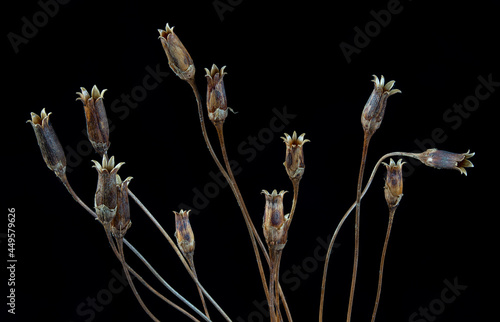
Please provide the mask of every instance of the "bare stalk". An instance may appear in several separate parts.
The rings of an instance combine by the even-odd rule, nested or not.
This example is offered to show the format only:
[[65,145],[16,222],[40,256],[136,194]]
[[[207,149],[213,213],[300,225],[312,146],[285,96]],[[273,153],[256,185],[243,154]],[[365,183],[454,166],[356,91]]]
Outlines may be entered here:
[[299,181],[292,181],[293,185],[293,199],[291,211],[290,210],[289,224],[291,224],[291,219],[292,221],[295,211],[298,197],[299,187]]
[[[276,315],[278,319],[279,322],[283,321],[280,308],[279,284],[279,273],[281,261],[282,254],[282,250],[278,251],[275,257],[276,258],[275,263],[275,273],[274,271],[275,277],[275,291],[274,289],[275,295],[275,305]],[[282,302],[284,303],[286,302],[284,298],[282,298]]]
[[386,235],[380,262],[379,275],[378,285],[376,298],[373,311],[372,316],[371,322],[374,322],[375,320],[381,294],[384,265],[386,253],[390,235],[394,217],[397,206],[395,207],[391,207],[389,210],[389,220]]
[[153,293],[168,304],[170,305],[185,315],[193,321],[198,322],[199,322],[199,320],[195,318],[195,317],[185,310],[166,298],[166,297],[161,294],[150,285],[134,270],[127,264],[127,269],[146,287]]
[[[197,287],[199,294],[205,313],[205,314],[210,320],[210,316],[208,312],[208,308],[207,308],[203,293],[199,286],[197,284]],[[194,259],[191,253],[187,258],[188,262],[195,277],[198,281],[199,282],[196,271],[194,263]]]
[[[229,162],[225,145],[224,137],[223,132],[223,127],[222,123],[218,123],[216,127],[221,148],[224,162],[228,172],[229,176],[228,181],[237,200],[237,202],[241,210],[249,233],[256,258],[261,279],[265,291],[267,285],[263,267],[259,252],[257,247],[256,240],[257,239],[262,243],[258,234],[254,232],[255,228],[252,222],[247,209],[231,168]],[[266,297],[268,300],[268,304],[271,305],[271,301],[269,292],[266,292]]]
[[369,143],[372,135],[369,131],[365,131],[360,169],[359,171],[357,187],[356,206],[355,229],[355,243],[354,258],[353,269],[350,294],[347,315],[347,322],[350,322],[351,318],[353,302],[355,288],[356,282],[358,265],[359,255],[359,236],[360,214],[360,205],[362,189],[363,176],[366,163],[366,160]]
[[282,249],[270,249],[270,267],[269,289],[270,299],[269,306],[270,318],[271,322],[281,322],[282,320],[279,305],[280,307],[278,284],[279,286],[279,273],[280,261],[282,253]]
[[[322,322],[323,320],[324,303],[326,284],[328,268],[331,255],[336,238],[343,224],[352,211],[356,205],[355,201],[346,212],[341,219],[336,228],[330,242],[327,252],[324,265],[321,292],[319,314],[319,321]],[[383,155],[377,162],[373,169],[370,177],[366,184],[366,185],[361,194],[360,199],[362,199],[368,190],[380,165],[382,161],[390,157],[397,156],[403,156],[415,158],[419,159],[418,158],[415,153],[399,152],[394,152]]]

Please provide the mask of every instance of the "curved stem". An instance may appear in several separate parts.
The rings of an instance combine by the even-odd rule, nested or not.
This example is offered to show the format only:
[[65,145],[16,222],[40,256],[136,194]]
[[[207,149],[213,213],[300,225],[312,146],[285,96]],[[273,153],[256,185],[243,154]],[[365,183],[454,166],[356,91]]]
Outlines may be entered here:
[[[355,201],[346,212],[341,219],[335,230],[330,242],[327,252],[324,265],[320,300],[319,317],[319,321],[323,322],[324,303],[326,284],[327,275],[329,263],[334,244],[337,236],[343,224],[352,211],[356,205]],[[360,200],[362,199],[368,190],[381,163],[386,159],[390,157],[397,156],[401,156],[410,157],[418,159],[417,155],[416,153],[398,152],[392,152],[382,156],[377,162],[373,169],[370,177],[366,184],[366,185],[362,192]]]
[[392,226],[393,222],[394,216],[397,206],[395,207],[391,207],[389,210],[389,220],[386,235],[380,262],[379,275],[378,285],[376,298],[373,311],[372,316],[371,322],[374,322],[375,320],[378,307],[381,293],[383,273],[384,267],[385,258],[388,244]]
[[295,212],[297,202],[298,198],[299,186],[299,182],[297,181],[292,181],[293,187],[293,198],[292,207],[290,212],[290,216],[289,223],[290,224]]

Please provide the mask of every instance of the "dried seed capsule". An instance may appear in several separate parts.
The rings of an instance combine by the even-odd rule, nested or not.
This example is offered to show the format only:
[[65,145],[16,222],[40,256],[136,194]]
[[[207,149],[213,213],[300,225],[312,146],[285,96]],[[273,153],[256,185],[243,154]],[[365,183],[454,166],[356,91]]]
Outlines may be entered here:
[[406,162],[403,162],[401,158],[396,164],[391,157],[389,164],[382,162],[386,167],[387,171],[384,189],[385,194],[385,198],[389,207],[390,208],[397,207],[403,195],[403,186],[402,165]]
[[86,119],[88,137],[92,145],[98,154],[104,155],[110,146],[109,137],[109,125],[103,101],[103,95],[106,89],[100,92],[94,84],[90,95],[84,87],[80,87],[82,92],[76,92],[80,96],[76,99],[83,102]]
[[469,152],[469,150],[465,153],[455,153],[441,150],[433,149],[428,149],[428,150],[417,155],[419,160],[425,165],[439,169],[453,169],[457,170],[462,174],[467,175],[466,168],[470,167],[474,167],[473,163],[468,159],[476,154],[473,152]]
[[115,165],[114,155],[109,160],[105,154],[102,160],[102,165],[93,159],[94,166],[98,172],[98,183],[95,195],[94,204],[98,218],[103,225],[109,225],[116,213],[117,205],[117,195],[116,174],[124,162]]
[[170,28],[167,22],[165,30],[158,29],[159,34],[160,34],[159,38],[161,42],[168,59],[169,65],[176,75],[183,80],[189,81],[194,81],[195,68],[191,57],[186,49],[180,40],[177,36],[173,31],[174,27]]
[[128,193],[128,185],[132,179],[132,177],[129,177],[122,181],[119,175],[116,175],[117,200],[117,204],[116,213],[114,217],[111,222],[111,232],[115,238],[120,239],[124,237],[127,231],[131,225],[129,204]]
[[190,224],[189,217],[189,213],[191,210],[181,210],[178,212],[174,211],[175,217],[175,223],[176,229],[175,236],[179,247],[182,252],[187,259],[192,258],[194,251],[195,247],[195,243],[194,234]]
[[208,115],[210,120],[215,124],[219,122],[224,122],[228,114],[228,109],[226,96],[223,78],[226,73],[224,72],[225,66],[219,70],[217,66],[214,63],[210,71],[205,67],[207,83],[207,101]]
[[397,93],[401,93],[400,89],[391,89],[394,85],[395,81],[393,80],[385,84],[385,80],[383,75],[379,81],[377,76],[373,75],[374,79],[374,88],[369,98],[364,107],[362,114],[361,121],[364,131],[373,134],[380,126],[382,122],[385,112],[386,105],[388,97]]
[[277,250],[281,249],[286,245],[289,225],[289,215],[284,215],[283,204],[283,197],[286,192],[281,190],[279,194],[275,189],[270,193],[263,189],[261,193],[265,194],[266,201],[263,222],[263,230],[266,241],[270,249]]
[[285,133],[285,137],[281,137],[286,145],[286,153],[284,165],[290,179],[297,182],[302,178],[305,168],[303,146],[306,142],[311,142],[307,139],[304,139],[305,133],[301,134],[298,138],[296,132],[294,131],[292,136]]
[[31,120],[26,121],[32,124],[42,156],[48,168],[54,172],[59,178],[65,177],[66,167],[66,160],[64,151],[49,119],[52,113],[47,114],[44,107],[41,112],[40,116],[35,113],[31,112]]

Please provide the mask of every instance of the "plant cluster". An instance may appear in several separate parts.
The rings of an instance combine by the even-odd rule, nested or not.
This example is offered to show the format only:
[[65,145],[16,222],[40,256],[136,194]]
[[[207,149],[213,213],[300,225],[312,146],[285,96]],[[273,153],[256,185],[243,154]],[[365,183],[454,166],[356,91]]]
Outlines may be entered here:
[[[142,307],[152,320],[159,321],[143,301],[132,279],[132,275],[149,290],[193,321],[211,321],[207,303],[211,303],[224,319],[232,321],[220,306],[209,294],[198,280],[194,262],[195,238],[189,219],[190,209],[175,211],[175,242],[146,207],[129,188],[132,176],[122,180],[118,173],[124,162],[117,162],[114,156],[109,157],[110,142],[108,121],[103,99],[104,90],[100,92],[95,85],[89,92],[82,87],[77,99],[83,103],[88,137],[101,161],[92,161],[98,174],[93,209],[85,204],[72,188],[66,175],[66,159],[61,145],[50,120],[50,114],[43,109],[40,114],[31,113],[31,123],[44,160],[49,169],[57,176],[75,200],[101,224],[114,253],[121,264],[135,296]],[[238,203],[249,234],[269,309],[271,322],[292,321],[293,308],[289,307],[279,281],[280,261],[285,250],[290,226],[294,217],[299,194],[300,181],[305,173],[304,146],[309,140],[295,132],[291,135],[284,133],[282,138],[285,144],[284,166],[291,182],[293,197],[290,211],[286,213],[283,199],[286,191],[261,191],[265,199],[261,235],[252,220],[230,165],[224,139],[224,123],[229,116],[224,81],[226,67],[218,68],[215,64],[209,69],[205,68],[206,86],[206,107],[208,118],[216,129],[222,161],[214,150],[206,128],[202,99],[195,81],[195,66],[189,53],[171,27],[167,24],[165,30],[159,30],[159,39],[168,59],[169,66],[180,79],[187,82],[192,89],[196,100],[202,134],[208,149],[219,170],[227,181]],[[363,109],[361,119],[364,137],[360,167],[357,182],[356,200],[343,216],[333,234],[326,257],[319,301],[319,321],[323,321],[327,272],[333,246],[339,231],[350,214],[355,209],[354,258],[347,315],[347,322],[351,320],[358,266],[361,202],[381,164],[386,168],[384,192],[389,214],[388,225],[380,262],[378,287],[372,317],[375,321],[381,291],[385,256],[395,213],[403,196],[403,158],[394,162],[393,157],[415,158],[425,165],[439,169],[454,169],[466,175],[466,168],[474,167],[470,160],[474,153],[455,153],[434,149],[430,149],[421,153],[393,152],[382,156],[375,165],[368,180],[364,183],[366,160],[370,141],[382,123],[389,97],[402,91],[393,88],[396,81],[385,82],[384,77],[373,76],[374,88]],[[173,289],[125,237],[131,226],[130,197],[152,221],[168,241],[198,288],[202,309],[198,308]],[[181,307],[155,289],[127,263],[124,252],[124,245],[128,247],[172,294],[185,304]],[[382,162],[389,158],[389,163]]]

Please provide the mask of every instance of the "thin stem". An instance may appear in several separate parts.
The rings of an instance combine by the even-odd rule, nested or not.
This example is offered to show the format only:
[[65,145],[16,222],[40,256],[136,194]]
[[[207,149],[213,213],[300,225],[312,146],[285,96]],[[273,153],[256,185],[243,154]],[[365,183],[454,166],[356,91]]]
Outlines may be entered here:
[[[324,302],[325,296],[326,284],[328,268],[331,255],[336,238],[343,224],[352,211],[356,205],[355,201],[346,212],[341,219],[336,228],[330,242],[327,252],[324,265],[320,299],[319,318],[319,322],[323,321]],[[370,177],[366,184],[366,185],[362,192],[360,200],[362,199],[368,190],[381,163],[386,159],[390,157],[397,156],[403,156],[410,157],[418,159],[417,154],[413,153],[401,152],[393,152],[383,155],[377,162],[373,169]]]
[[150,311],[145,304],[139,294],[132,280],[128,269],[125,263],[125,259],[123,249],[123,238],[119,238],[115,240],[117,241],[117,246],[119,253],[121,262],[129,284],[136,298],[144,310],[150,317],[153,321],[159,321]]
[[279,269],[279,258],[282,250],[275,250],[270,248],[270,263],[269,267],[270,271],[269,286],[269,296],[270,294],[269,308],[270,318],[271,322],[278,322],[278,317],[277,311],[279,308],[279,296],[276,295],[277,276],[277,272]]
[[80,204],[83,208],[95,218],[97,219],[97,217],[96,213],[87,206],[78,196],[74,191],[68,181],[66,175],[59,177],[61,181],[68,191],[75,201]]
[[[132,244],[130,244],[124,237],[123,241],[127,247],[133,251],[136,256],[140,258],[143,262],[150,270],[162,283],[168,289],[178,298],[194,311],[202,317],[205,321],[210,321],[206,316],[183,297],[165,281],[147,261],[140,252],[135,249]],[[67,189],[74,199],[76,201],[91,215],[96,219],[97,217],[96,213],[89,208],[79,197],[74,191],[68,181],[65,175],[61,178],[60,178],[63,184]],[[173,307],[178,309],[182,312],[186,312],[180,308],[176,305],[172,303]],[[115,254],[118,254],[116,248],[113,247],[113,242],[111,244],[114,250]],[[138,274],[136,275],[139,279],[144,280]],[[130,266],[126,265],[130,268],[131,270]],[[151,287],[148,288],[152,289]]]
[[382,282],[384,266],[385,258],[388,244],[392,226],[395,213],[397,206],[389,208],[389,220],[386,235],[380,262],[379,275],[378,285],[376,298],[373,311],[372,316],[371,322],[374,322],[376,317],[378,307],[381,293],[382,286]]
[[[210,320],[210,316],[208,312],[208,308],[207,308],[203,293],[199,286],[197,284],[197,287],[199,294],[205,313],[205,314]],[[188,262],[195,277],[199,282],[197,275],[194,263],[194,259],[192,254],[189,254],[187,257]]]
[[355,242],[354,259],[350,293],[349,300],[347,315],[347,322],[351,321],[352,308],[357,275],[359,256],[359,237],[360,233],[359,229],[360,223],[360,205],[362,189],[363,176],[365,167],[368,148],[372,133],[365,131],[360,169],[359,171],[357,187],[356,206],[355,229]]
[[229,176],[228,181],[235,196],[238,204],[243,215],[251,240],[257,263],[262,283],[268,300],[268,304],[271,305],[270,293],[266,291],[266,286],[267,284],[262,263],[255,239],[259,239],[261,244],[262,242],[256,232],[243,199],[230,166],[225,145],[224,137],[223,132],[223,123],[217,123],[216,127],[221,148],[224,162],[228,172]]
[[200,288],[207,298],[216,308],[227,321],[232,321],[212,297],[208,293],[202,286],[193,273],[189,265],[175,243],[170,236],[164,229],[152,214],[132,192],[129,188],[128,192],[129,196],[134,200],[141,209],[157,227],[167,240],[176,253],[179,258],[187,271],[193,280]]
[[290,212],[290,216],[289,223],[290,224],[295,212],[297,202],[298,198],[299,186],[299,181],[292,181],[293,187],[293,198],[292,207]]
[[[279,290],[278,288],[279,284],[279,273],[282,254],[282,250],[279,250],[276,255],[275,266],[275,273],[274,271],[275,277],[275,291],[274,289],[275,294],[278,294]],[[275,304],[276,316],[279,322],[283,321],[283,320],[280,309],[280,296],[275,296]],[[284,302],[285,302],[283,298],[282,300]]]
[[134,270],[127,264],[127,269],[146,287],[153,293],[168,304],[178,310],[189,318],[193,321],[197,322],[201,322],[188,312],[171,301],[161,294],[150,285]]

